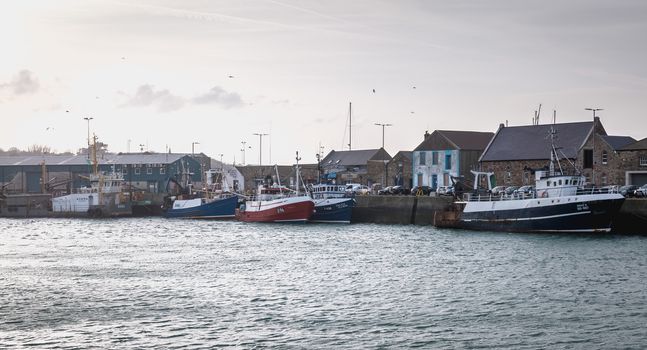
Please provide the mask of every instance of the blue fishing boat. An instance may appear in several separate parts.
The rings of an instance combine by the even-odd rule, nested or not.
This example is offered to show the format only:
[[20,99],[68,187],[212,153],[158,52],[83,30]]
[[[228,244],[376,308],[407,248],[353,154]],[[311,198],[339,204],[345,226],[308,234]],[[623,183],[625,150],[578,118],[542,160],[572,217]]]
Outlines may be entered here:
[[182,173],[184,179],[185,185],[181,186],[179,181],[174,181],[176,185],[180,188],[180,195],[165,198],[164,215],[167,218],[211,219],[223,219],[234,218],[238,202],[238,196],[230,192],[222,169],[211,169],[205,172],[206,183],[204,188],[195,192],[189,178],[188,174]]
[[178,199],[173,200],[172,207],[166,210],[165,217],[170,218],[212,219],[221,219],[232,218],[235,216],[235,212],[238,202],[238,198],[235,194],[228,196],[223,196],[216,198],[206,199],[208,198]]
[[346,186],[327,184],[317,184],[310,187],[310,193],[315,203],[314,212],[309,222],[322,223],[350,223],[353,209],[355,202],[354,198],[346,193]]

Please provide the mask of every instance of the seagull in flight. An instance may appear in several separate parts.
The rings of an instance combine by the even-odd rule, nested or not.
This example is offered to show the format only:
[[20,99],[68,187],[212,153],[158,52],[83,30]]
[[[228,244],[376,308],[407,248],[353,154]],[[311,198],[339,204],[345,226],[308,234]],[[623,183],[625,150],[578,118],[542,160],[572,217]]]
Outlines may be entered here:
[[375,93],[377,91],[374,89],[372,89],[372,92]]

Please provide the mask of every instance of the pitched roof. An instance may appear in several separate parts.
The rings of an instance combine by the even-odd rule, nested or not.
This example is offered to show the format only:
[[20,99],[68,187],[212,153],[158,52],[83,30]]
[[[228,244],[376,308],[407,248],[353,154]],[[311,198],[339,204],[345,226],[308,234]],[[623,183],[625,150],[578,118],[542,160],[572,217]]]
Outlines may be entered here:
[[435,130],[432,134],[425,138],[425,140],[414,149],[414,151],[437,150],[451,149],[468,150],[481,150],[485,149],[495,133],[489,132],[461,131],[447,130]]
[[594,122],[581,122],[524,126],[502,127],[498,130],[492,141],[481,157],[480,161],[532,160],[543,160],[550,158],[550,142],[548,138],[551,128],[555,128],[556,136],[555,143],[568,158],[576,158],[579,150],[593,130]]
[[636,142],[637,141],[633,138],[628,136],[616,136],[602,135],[601,137],[615,150],[617,150]]
[[322,166],[330,166],[334,165],[341,166],[351,166],[366,165],[369,160],[381,160],[386,159],[390,161],[391,157],[385,150],[381,149],[354,150],[350,151],[336,151],[332,150],[321,162]]
[[[27,166],[40,165],[44,160],[46,165],[88,165],[88,160],[87,155],[27,155],[23,156],[0,156],[0,166]],[[98,159],[99,164],[168,164],[174,162],[187,155],[185,154],[172,153],[174,154],[162,153],[149,154],[145,153],[131,153],[129,154],[107,154],[102,158]]]
[[394,159],[401,157],[407,158],[408,160],[412,160],[413,158],[412,151],[399,151],[393,156],[393,160]]
[[647,150],[647,137],[643,139],[635,142],[625,146],[620,149],[621,150]]

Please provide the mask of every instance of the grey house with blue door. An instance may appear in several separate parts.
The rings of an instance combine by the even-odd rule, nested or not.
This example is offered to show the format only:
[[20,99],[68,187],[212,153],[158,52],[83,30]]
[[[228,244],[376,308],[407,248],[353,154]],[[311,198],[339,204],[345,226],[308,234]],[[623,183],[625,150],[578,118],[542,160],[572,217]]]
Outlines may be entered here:
[[[0,184],[8,193],[37,193],[42,192],[41,178],[45,175],[45,181],[50,191],[60,194],[70,193],[74,190],[88,185],[86,178],[91,172],[91,162],[86,155],[67,156],[63,155],[25,155],[21,156],[0,156]],[[193,183],[201,183],[202,175],[200,157],[185,154],[157,153],[121,153],[119,154],[107,154],[98,160],[100,172],[108,173],[113,171],[122,173],[126,183],[134,189],[157,193],[166,193],[169,179],[178,176],[181,172],[189,173]]]
[[430,134],[426,131],[423,141],[414,149],[412,167],[413,186],[428,186],[434,189],[440,186],[452,186],[451,177],[465,177],[470,176],[470,170],[478,169],[478,159],[494,135],[492,132],[457,131],[437,130]]

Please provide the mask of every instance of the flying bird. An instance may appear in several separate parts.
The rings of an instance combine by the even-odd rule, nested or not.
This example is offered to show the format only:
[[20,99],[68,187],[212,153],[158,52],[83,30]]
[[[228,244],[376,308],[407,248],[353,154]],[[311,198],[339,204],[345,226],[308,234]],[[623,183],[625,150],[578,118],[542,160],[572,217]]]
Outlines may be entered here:
[[416,89],[416,86],[413,86],[413,89]]
[[233,75],[229,75],[229,76],[227,77],[231,79],[235,77]]
[[372,89],[372,92],[375,93],[377,91],[374,89]]
[[64,112],[68,113],[71,111],[67,110]]

